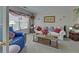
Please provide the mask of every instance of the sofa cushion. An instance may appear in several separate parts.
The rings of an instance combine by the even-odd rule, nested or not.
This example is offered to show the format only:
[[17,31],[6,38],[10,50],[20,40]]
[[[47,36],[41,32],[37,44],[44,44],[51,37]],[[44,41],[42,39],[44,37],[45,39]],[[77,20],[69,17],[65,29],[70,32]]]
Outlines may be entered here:
[[50,32],[51,35],[54,36],[58,37],[59,35],[59,33],[54,32]]
[[48,30],[47,29],[43,29],[42,32],[43,34],[47,35],[48,34]]
[[56,28],[55,27],[54,32],[59,33],[60,33],[61,29],[60,28]]

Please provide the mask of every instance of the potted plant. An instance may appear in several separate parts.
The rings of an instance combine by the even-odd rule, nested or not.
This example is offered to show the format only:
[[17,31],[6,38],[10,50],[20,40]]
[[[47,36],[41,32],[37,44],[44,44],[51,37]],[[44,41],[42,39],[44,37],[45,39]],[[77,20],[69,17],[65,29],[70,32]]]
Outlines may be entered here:
[[74,14],[73,18],[74,17],[75,24],[79,24],[79,8],[75,8],[73,11],[73,16]]
[[73,10],[75,14],[75,16],[79,17],[79,8],[76,8]]

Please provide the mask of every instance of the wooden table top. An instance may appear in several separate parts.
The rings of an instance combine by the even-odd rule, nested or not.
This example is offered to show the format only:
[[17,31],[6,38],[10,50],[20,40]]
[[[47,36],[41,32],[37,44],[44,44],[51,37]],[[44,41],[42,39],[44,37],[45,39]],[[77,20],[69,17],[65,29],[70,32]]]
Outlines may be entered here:
[[37,37],[48,39],[52,40],[56,40],[58,37],[50,35],[48,35],[36,34]]

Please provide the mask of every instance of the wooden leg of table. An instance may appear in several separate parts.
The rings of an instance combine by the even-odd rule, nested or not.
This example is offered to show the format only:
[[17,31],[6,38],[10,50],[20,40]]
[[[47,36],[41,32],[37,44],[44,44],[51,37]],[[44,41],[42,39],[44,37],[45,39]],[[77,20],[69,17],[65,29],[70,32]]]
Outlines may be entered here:
[[36,35],[33,35],[33,42],[34,40],[34,36]]
[[51,41],[50,39],[49,45],[51,45]]
[[53,47],[58,48],[56,49],[60,48],[58,46],[58,40],[52,40],[50,45]]
[[34,42],[38,42],[38,37],[35,35],[33,35],[33,40]]
[[58,49],[59,48],[58,44],[58,40],[56,40],[56,48]]

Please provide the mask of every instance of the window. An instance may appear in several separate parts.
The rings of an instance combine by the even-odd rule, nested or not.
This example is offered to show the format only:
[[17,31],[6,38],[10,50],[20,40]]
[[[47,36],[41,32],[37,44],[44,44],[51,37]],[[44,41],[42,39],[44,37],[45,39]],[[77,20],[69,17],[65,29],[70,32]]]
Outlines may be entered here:
[[21,16],[20,25],[21,23],[21,29],[25,29],[28,28],[29,22],[29,17],[27,16]]
[[29,22],[29,16],[18,15],[14,13],[9,13],[9,26],[12,26],[15,31],[17,30],[26,29],[28,28]]

